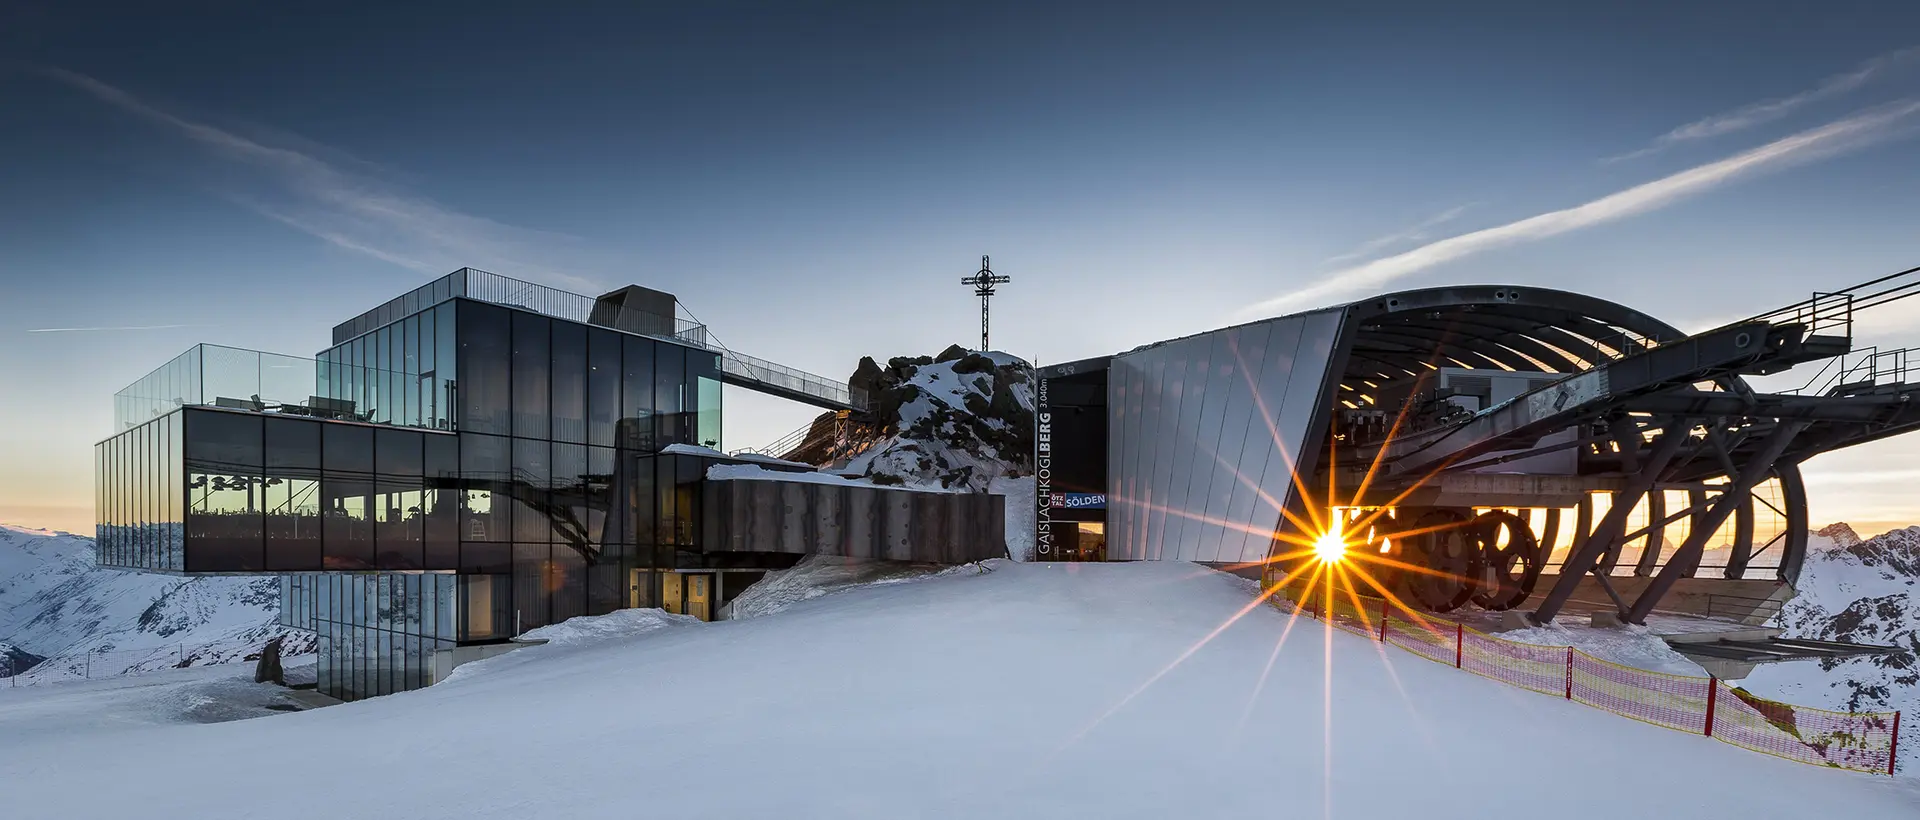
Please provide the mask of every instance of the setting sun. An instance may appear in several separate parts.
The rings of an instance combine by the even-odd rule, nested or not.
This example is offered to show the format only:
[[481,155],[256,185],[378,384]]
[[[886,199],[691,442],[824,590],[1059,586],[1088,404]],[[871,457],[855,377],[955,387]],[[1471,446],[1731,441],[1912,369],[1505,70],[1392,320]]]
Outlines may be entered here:
[[1339,561],[1345,557],[1347,546],[1340,530],[1336,527],[1330,529],[1321,535],[1314,543],[1314,553],[1318,560],[1329,563]]

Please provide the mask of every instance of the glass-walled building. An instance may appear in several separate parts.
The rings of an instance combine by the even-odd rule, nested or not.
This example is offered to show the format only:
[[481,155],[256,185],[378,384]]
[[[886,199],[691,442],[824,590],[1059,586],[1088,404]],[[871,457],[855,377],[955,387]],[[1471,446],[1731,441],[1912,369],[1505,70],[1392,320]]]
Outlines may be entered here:
[[[765,571],[790,566],[806,551],[873,555],[886,534],[902,534],[895,548],[905,560],[972,560],[1004,553],[1002,518],[982,514],[986,499],[931,492],[911,503],[813,491],[775,505],[764,494],[708,492],[710,466],[740,461],[721,454],[721,381],[834,403],[852,391],[819,389],[819,378],[740,356],[728,371],[700,325],[674,318],[673,296],[633,285],[593,299],[467,269],[432,282],[333,328],[333,344],[311,360],[200,344],[116,395],[116,435],[96,445],[99,560],[103,565],[176,574],[271,573],[282,575],[282,624],[318,633],[320,690],[348,700],[424,686],[436,651],[500,641],[571,617],[651,605],[708,618]],[[790,502],[819,512],[806,520],[833,525],[797,540],[772,508]],[[768,507],[710,508],[752,496]]]
[[700,345],[703,329],[666,318],[603,302],[574,320],[540,312],[570,313],[552,296],[507,306],[469,297],[533,293],[527,284],[505,285],[464,270],[335,328],[336,344],[310,359],[199,344],[116,395],[116,435],[95,446],[100,563],[125,568],[178,573],[282,573],[283,623],[320,634],[322,689],[347,699],[423,686],[433,650],[500,639],[572,616],[660,604],[667,572],[740,562],[706,559],[700,549],[699,488],[712,456],[660,453],[672,445],[720,446],[720,354]]

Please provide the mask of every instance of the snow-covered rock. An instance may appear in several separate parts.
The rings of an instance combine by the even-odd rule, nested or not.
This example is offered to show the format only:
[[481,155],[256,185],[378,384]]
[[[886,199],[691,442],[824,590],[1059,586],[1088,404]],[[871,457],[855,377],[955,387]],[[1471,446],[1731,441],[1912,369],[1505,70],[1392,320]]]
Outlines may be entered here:
[[185,577],[98,567],[93,540],[84,536],[0,525],[0,641],[21,652],[45,657],[12,683],[22,684],[251,660],[272,637],[286,637],[283,653],[292,657],[314,652],[314,635],[278,627],[279,589],[273,576],[225,576]]
[[894,358],[882,369],[871,359],[864,359],[851,382],[869,392],[871,422],[879,431],[880,439],[841,470],[881,483],[987,490],[995,478],[1030,475],[1034,420],[1034,378],[1030,364],[1004,353],[983,354],[952,347],[938,357]]

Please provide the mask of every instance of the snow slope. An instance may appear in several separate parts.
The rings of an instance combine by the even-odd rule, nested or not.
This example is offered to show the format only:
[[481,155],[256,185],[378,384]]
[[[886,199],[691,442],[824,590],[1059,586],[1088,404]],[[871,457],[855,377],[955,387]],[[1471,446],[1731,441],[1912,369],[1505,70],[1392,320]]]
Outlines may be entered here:
[[[772,617],[651,629],[634,636],[519,649],[438,687],[306,712],[214,725],[132,727],[0,744],[0,777],[10,815],[66,818],[254,818],[267,806],[276,818],[631,818],[1324,817],[1433,819],[1550,816],[1572,820],[1631,817],[1739,818],[1844,816],[1850,820],[1920,817],[1920,794],[1909,781],[1802,766],[1483,680],[1307,621],[1258,605],[1211,641],[1203,640],[1253,600],[1245,581],[1179,563],[1065,565],[995,562],[991,571],[868,587],[796,603]],[[0,727],[18,703],[0,688]]]
[[92,538],[0,525],[0,641],[46,659],[18,678],[21,684],[171,667],[184,661],[189,665],[239,662],[275,636],[287,635],[286,655],[312,652],[312,635],[283,629],[274,623],[279,604],[278,582],[273,576],[191,578],[97,567]]

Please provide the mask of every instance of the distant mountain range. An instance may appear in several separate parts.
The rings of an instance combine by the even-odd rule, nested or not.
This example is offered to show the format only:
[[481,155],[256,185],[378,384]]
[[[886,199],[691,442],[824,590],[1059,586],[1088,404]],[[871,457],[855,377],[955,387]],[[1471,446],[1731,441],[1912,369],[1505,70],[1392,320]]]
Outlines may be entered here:
[[[1866,539],[1860,538],[1847,523],[1827,526],[1810,536],[1807,560],[1794,599],[1784,607],[1776,623],[1786,636],[1896,646],[1906,649],[1906,654],[1762,665],[1742,684],[1761,696],[1792,703],[1842,711],[1903,711],[1905,721],[1920,723],[1920,581],[1920,526],[1894,530]],[[1910,773],[1919,765],[1903,754],[1903,771]]]
[[278,582],[273,576],[191,578],[97,567],[93,538],[64,533],[0,525],[0,658],[0,675],[17,671],[20,684],[166,668],[245,661],[275,636],[287,636],[286,654],[312,652],[313,635],[283,629],[274,623],[279,607]]

